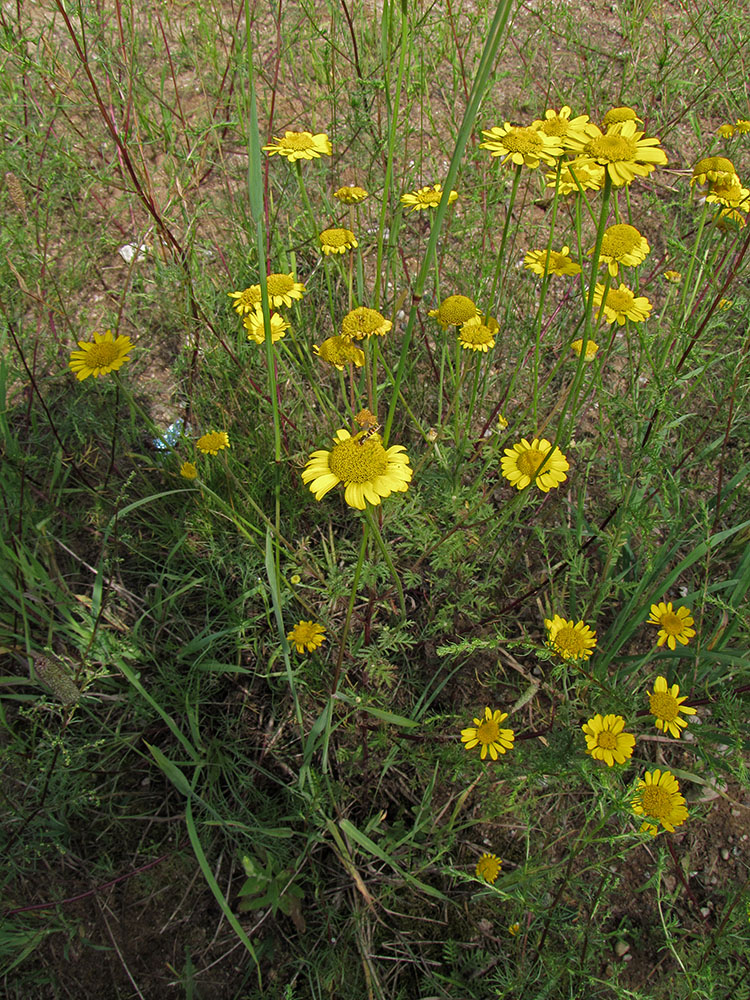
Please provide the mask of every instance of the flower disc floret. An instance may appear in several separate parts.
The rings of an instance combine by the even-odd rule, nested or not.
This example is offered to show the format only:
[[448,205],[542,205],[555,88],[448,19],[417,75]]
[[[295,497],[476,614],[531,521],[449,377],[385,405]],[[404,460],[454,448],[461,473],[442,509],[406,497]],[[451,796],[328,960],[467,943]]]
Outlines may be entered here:
[[342,186],[334,192],[334,197],[343,203],[348,205],[357,204],[363,201],[369,196],[367,191],[360,187],[356,186]]
[[391,492],[405,492],[412,477],[412,470],[403,446],[397,445],[385,449],[379,434],[363,431],[352,437],[347,430],[342,429],[336,432],[333,449],[313,452],[302,473],[302,478],[319,501],[334,487],[342,483],[345,487],[345,502],[355,509],[364,510],[367,502],[374,505],[380,504],[381,498],[390,496]]
[[645,773],[644,778],[640,780],[631,806],[636,815],[649,817],[657,822],[670,832],[674,832],[675,828],[685,822],[688,816],[685,800],[680,792],[678,780],[668,771],[657,769]]
[[525,267],[538,275],[570,276],[579,274],[581,270],[580,265],[570,257],[570,246],[563,246],[560,251],[533,250],[526,253],[524,260]]
[[356,248],[358,244],[354,234],[351,230],[343,228],[332,228],[322,231],[319,235],[319,239],[322,251],[325,255],[338,254],[343,254],[352,249]]
[[665,677],[659,675],[654,684],[654,692],[647,692],[649,699],[649,711],[654,717],[656,727],[666,734],[668,732],[675,738],[679,738],[682,730],[688,725],[687,720],[680,717],[679,713],[682,712],[687,715],[696,714],[696,709],[682,704],[687,700],[687,696],[679,697],[679,687],[676,683],[669,686]]
[[76,378],[81,381],[91,376],[98,377],[120,369],[124,363],[130,361],[129,353],[134,347],[128,336],[120,335],[115,338],[112,331],[108,329],[104,334],[94,331],[92,342],[78,341],[79,350],[72,351],[69,362],[70,369],[76,374]]
[[632,322],[642,322],[648,319],[653,306],[645,296],[637,296],[622,283],[617,289],[609,288],[603,306],[602,301],[604,293],[604,285],[597,283],[594,296],[594,305],[599,309],[598,318],[603,314],[605,321],[610,324],[616,321],[620,325],[624,325],[629,318]]
[[332,146],[326,133],[313,134],[307,131],[286,131],[282,138],[274,138],[273,142],[262,148],[271,156],[277,154],[292,162],[303,159],[310,160],[332,154]]
[[436,319],[439,324],[445,329],[450,326],[460,326],[478,315],[477,307],[471,299],[463,295],[451,295],[442,301],[438,309],[429,311],[428,315]]
[[550,619],[545,619],[544,623],[548,631],[547,645],[562,658],[576,660],[587,659],[591,656],[596,645],[596,633],[582,621],[576,622],[567,620],[556,614]]
[[564,148],[569,148],[567,140],[569,136],[581,136],[583,127],[590,121],[588,115],[582,115],[571,118],[571,108],[566,105],[558,112],[553,109],[546,110],[544,119],[533,122],[533,127],[537,128],[546,135],[559,138]]
[[462,348],[474,351],[486,352],[495,346],[495,336],[499,329],[499,325],[493,317],[483,317],[478,315],[462,324],[458,333],[459,342]]
[[[265,342],[265,326],[261,309],[257,309],[244,317],[242,322],[247,333],[247,339],[261,345]],[[270,318],[270,329],[271,341],[274,343],[283,338],[291,325],[278,313],[271,313]]]
[[362,367],[365,362],[365,356],[363,351],[354,345],[350,339],[340,335],[336,335],[323,341],[320,346],[313,345],[314,353],[323,360],[331,364],[339,370],[343,370],[346,364],[353,364],[357,367]]
[[476,865],[476,877],[482,879],[491,884],[494,884],[500,872],[502,864],[495,854],[487,853],[483,853]]
[[512,729],[501,729],[500,724],[508,717],[507,713],[485,707],[484,718],[474,718],[474,727],[469,727],[461,731],[461,741],[465,746],[465,750],[470,750],[477,746],[481,747],[480,756],[482,760],[486,759],[488,752],[492,760],[497,760],[499,755],[503,754],[512,748],[514,741],[514,733]]
[[242,316],[255,310],[261,303],[262,299],[261,294],[260,285],[256,284],[249,287],[242,291],[228,292],[229,297],[234,299],[233,306],[237,313]]
[[572,147],[584,156],[605,168],[613,185],[617,187],[629,184],[638,176],[645,177],[658,166],[666,165],[668,161],[665,153],[659,146],[660,140],[656,138],[645,138],[644,133],[638,131],[634,119],[610,125],[605,135],[593,122],[585,126],[585,142],[580,142],[576,139],[571,139]]
[[[411,212],[438,207],[443,195],[443,189],[440,184],[436,184],[432,187],[426,186],[415,191],[406,193],[400,197],[401,203]],[[457,200],[458,194],[455,190],[451,190],[448,197],[448,203],[451,204]]]
[[622,716],[611,714],[604,716],[597,714],[581,727],[585,736],[587,745],[586,753],[596,760],[603,760],[610,768],[615,763],[622,764],[631,757],[635,743],[635,738],[632,734],[624,732],[625,721]]
[[341,334],[350,339],[359,340],[373,336],[384,336],[391,330],[393,325],[391,321],[386,319],[379,311],[366,307],[358,307],[345,315],[342,321]]
[[324,641],[326,641],[325,628],[321,625],[312,621],[308,621],[300,620],[291,630],[287,635],[287,640],[295,646],[297,653],[312,652],[321,646]]
[[[650,251],[649,244],[636,227],[626,224],[617,224],[607,228],[603,235],[600,256],[600,263],[607,264],[609,272],[612,276],[617,276],[619,264],[627,266],[636,266],[643,262]],[[593,247],[588,251],[589,255],[593,254],[595,248]]]
[[694,622],[689,608],[682,606],[673,609],[673,602],[661,603],[651,605],[648,623],[659,625],[657,646],[663,646],[666,642],[671,650],[675,650],[677,641],[686,646],[690,640],[696,633],[692,626]]
[[495,126],[488,130],[482,130],[484,141],[480,143],[480,148],[488,149],[493,157],[502,157],[503,164],[519,166],[524,165],[535,170],[541,162],[554,167],[557,158],[565,152],[560,136],[546,134],[536,122],[531,127],[513,126],[507,121],[503,126]]
[[733,163],[727,158],[719,156],[712,156],[700,160],[694,165],[691,181],[691,186],[697,183],[704,184],[710,181],[721,185],[739,182]]
[[567,479],[566,473],[570,466],[566,458],[556,446],[553,450],[551,443],[545,439],[535,439],[530,443],[526,438],[504,451],[504,456],[501,460],[502,475],[520,490],[525,488],[534,482],[542,492],[547,492],[552,488],[556,488]]
[[197,440],[196,445],[199,451],[205,454],[217,455],[219,451],[230,448],[230,444],[227,432],[223,431],[212,431],[203,435]]

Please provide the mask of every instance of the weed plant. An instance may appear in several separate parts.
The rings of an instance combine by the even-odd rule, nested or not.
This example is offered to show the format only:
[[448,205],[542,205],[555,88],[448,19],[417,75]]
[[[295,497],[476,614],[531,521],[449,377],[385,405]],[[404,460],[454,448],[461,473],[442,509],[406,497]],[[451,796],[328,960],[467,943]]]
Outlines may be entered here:
[[625,2],[596,22],[572,5],[485,3],[106,4],[55,1],[45,13],[22,1],[2,12],[4,222],[0,258],[1,711],[4,874],[0,972],[7,997],[134,996],[342,998],[704,998],[748,996],[748,590],[750,586],[748,290],[750,127],[744,93],[748,32],[739,9]]

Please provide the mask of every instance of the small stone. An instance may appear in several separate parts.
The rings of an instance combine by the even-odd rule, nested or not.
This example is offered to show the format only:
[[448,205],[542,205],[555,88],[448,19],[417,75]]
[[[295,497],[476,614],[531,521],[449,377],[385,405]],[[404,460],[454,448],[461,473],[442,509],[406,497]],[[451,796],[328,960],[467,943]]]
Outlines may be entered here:
[[711,911],[710,907],[706,906],[700,908],[701,915],[705,918],[709,917],[711,913]]
[[627,941],[619,940],[615,943],[614,950],[618,958],[622,958],[624,956],[630,951],[630,945]]
[[724,847],[725,848],[722,848],[720,853],[723,860],[728,860],[730,856],[730,853],[728,848]]

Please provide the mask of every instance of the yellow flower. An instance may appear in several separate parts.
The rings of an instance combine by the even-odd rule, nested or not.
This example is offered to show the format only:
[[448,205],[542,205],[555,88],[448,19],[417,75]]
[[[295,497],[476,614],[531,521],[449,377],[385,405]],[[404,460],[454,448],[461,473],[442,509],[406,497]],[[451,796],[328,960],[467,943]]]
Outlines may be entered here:
[[287,635],[287,640],[296,647],[297,653],[312,652],[321,646],[324,641],[326,641],[325,628],[321,625],[312,621],[308,621],[300,620],[291,630]]
[[651,606],[650,616],[648,620],[648,624],[655,624],[660,626],[657,645],[662,646],[666,642],[671,650],[676,650],[676,641],[686,646],[691,638],[697,633],[691,627],[694,622],[689,608],[682,606],[673,610],[672,602],[667,603],[661,602]]
[[578,275],[581,271],[581,266],[570,257],[570,248],[566,245],[559,251],[551,250],[548,255],[547,250],[534,250],[527,252],[524,258],[525,267],[538,275],[549,274],[559,276]]
[[260,285],[257,284],[238,292],[228,292],[229,297],[235,299],[233,307],[240,316],[253,311],[261,304],[261,296]]
[[341,429],[336,432],[332,451],[320,450],[313,452],[302,473],[302,478],[319,501],[334,487],[342,483],[345,487],[345,502],[355,509],[364,510],[367,502],[376,505],[393,492],[406,492],[413,473],[403,446],[397,445],[385,449],[379,434],[363,431],[352,437],[347,430]]
[[319,239],[322,251],[325,255],[338,254],[343,254],[352,249],[356,248],[358,244],[353,232],[344,228],[333,228],[322,231],[319,235]]
[[368,197],[368,192],[364,189],[358,186],[343,186],[334,192],[334,196],[344,204],[355,204],[359,203]]
[[631,757],[635,743],[635,737],[631,734],[624,732],[625,721],[622,716],[611,714],[604,716],[597,714],[581,727],[585,735],[587,746],[586,753],[596,760],[603,760],[610,768],[615,763],[622,764]]
[[691,186],[696,183],[703,184],[709,181],[721,184],[733,184],[737,178],[733,163],[727,157],[713,156],[699,160],[694,166],[691,181]]
[[582,621],[576,623],[571,620],[567,620],[556,614],[550,619],[545,619],[544,623],[548,632],[547,645],[555,652],[564,659],[589,659],[596,645],[596,633]]
[[476,316],[462,324],[458,333],[459,342],[462,348],[474,351],[486,352],[495,345],[495,336],[499,329],[499,325],[493,317],[483,317],[478,314]]
[[636,793],[631,803],[632,809],[636,815],[649,817],[655,820],[670,832],[674,832],[675,827],[684,823],[688,816],[684,798],[680,793],[678,780],[669,772],[656,769],[652,772],[646,772],[644,779],[640,779]]
[[[603,235],[600,256],[600,263],[607,264],[610,275],[616,276],[618,272],[618,265],[635,266],[643,262],[650,251],[650,247],[647,241],[635,227],[627,224],[617,224],[607,228]],[[588,251],[589,255],[593,254],[595,248],[593,247]]]
[[553,109],[546,110],[544,119],[533,122],[532,127],[537,128],[545,134],[549,136],[557,137],[561,140],[563,147],[568,148],[567,138],[580,133],[584,125],[590,121],[588,115],[581,115],[571,119],[571,108],[566,105],[558,112]]
[[289,579],[290,584],[294,586],[299,585],[301,581],[301,578],[299,574],[292,574]]
[[292,273],[271,273],[266,278],[269,303],[272,308],[279,308],[283,306],[290,307],[293,300],[301,300],[306,291],[305,284],[295,281]]
[[730,138],[734,136],[735,132],[735,127],[732,123],[727,123],[719,126],[717,130],[717,135],[723,138]]
[[655,726],[664,733],[668,732],[675,738],[680,738],[682,729],[687,726],[688,722],[680,717],[680,712],[690,715],[696,714],[696,709],[682,704],[687,700],[687,696],[679,697],[679,686],[675,683],[670,688],[665,677],[660,676],[655,680],[653,693],[646,691],[649,698],[649,710],[655,719]]
[[746,119],[738,119],[735,123],[736,130],[740,134],[746,134],[750,133],[750,120]]
[[487,130],[481,130],[485,140],[480,143],[480,148],[489,149],[493,157],[503,157],[503,164],[520,166],[524,165],[532,169],[538,168],[541,162],[553,167],[557,158],[563,155],[565,149],[559,136],[545,134],[535,123],[530,127],[512,126],[508,121],[501,127],[497,126]]
[[263,151],[268,152],[270,156],[277,154],[292,162],[302,159],[310,160],[332,154],[332,147],[328,137],[325,133],[313,134],[309,132],[285,131],[283,138],[274,138],[273,142],[263,147]]
[[198,450],[205,454],[217,455],[220,450],[231,448],[227,432],[221,431],[213,431],[205,434],[198,439],[196,443]]
[[130,360],[129,353],[134,347],[128,336],[122,335],[115,337],[109,328],[103,335],[95,331],[91,342],[79,341],[78,346],[81,350],[72,351],[69,362],[69,367],[76,375],[77,379],[81,381],[92,375],[95,377],[119,370],[124,363]]
[[498,426],[501,431],[505,429],[510,425],[507,419],[501,412],[498,416]]
[[733,304],[733,300],[725,298],[720,298],[717,308],[722,311],[727,310],[731,308]]
[[520,923],[516,922],[509,925],[507,929],[509,934],[514,937],[518,935],[520,931]]
[[484,719],[474,718],[475,727],[469,727],[461,731],[461,741],[468,751],[478,745],[482,746],[480,756],[482,760],[486,759],[488,751],[492,760],[497,760],[499,755],[504,754],[513,747],[514,733],[512,729],[501,729],[500,724],[508,717],[507,713],[502,713],[498,710],[494,711],[485,707]]
[[443,300],[438,309],[429,311],[428,315],[436,319],[439,324],[445,329],[449,326],[460,326],[478,315],[477,307],[471,299],[462,295],[452,295]]
[[476,865],[476,877],[483,879],[492,885],[495,882],[501,870],[502,864],[495,854],[483,853]]
[[359,340],[373,336],[385,336],[392,328],[393,324],[378,311],[365,307],[359,307],[347,313],[343,318],[341,332],[343,336],[349,339]]
[[649,318],[653,306],[645,296],[637,296],[622,283],[618,289],[609,288],[603,307],[602,300],[605,287],[597,282],[594,297],[594,304],[599,310],[598,317],[603,313],[605,322],[610,324],[616,320],[619,325],[624,325],[627,319],[636,322],[642,322]]
[[557,186],[560,195],[565,196],[578,193],[579,185],[584,190],[600,190],[604,183],[605,169],[593,160],[578,157],[562,166],[558,184],[556,171],[546,173],[547,187],[554,189]]
[[626,106],[611,108],[605,115],[601,123],[605,128],[611,125],[630,121],[642,123],[642,119],[640,119],[632,108]]
[[[261,345],[265,342],[265,329],[262,310],[258,309],[243,318],[243,325],[247,332],[247,339]],[[279,313],[270,313],[270,322],[271,341],[274,343],[283,338],[290,325]]]
[[[504,456],[501,460],[502,473],[519,491],[534,482],[542,492],[548,492],[552,488],[556,488],[568,478],[565,474],[569,467],[567,460],[557,447],[553,448],[548,440],[535,438],[531,443],[526,439],[504,450]],[[542,472],[537,471],[543,465]]]
[[617,187],[630,184],[637,176],[645,177],[659,165],[666,165],[668,161],[665,153],[659,146],[659,138],[644,138],[644,133],[637,131],[635,119],[609,125],[605,134],[594,124],[590,123],[584,127],[586,141],[580,142],[575,138],[570,138],[571,146],[583,156],[605,168],[613,185]]
[[[589,338],[586,345],[585,361],[591,361],[597,353],[599,349],[599,345]],[[571,349],[580,357],[581,352],[583,345],[583,339],[576,339],[571,344]]]
[[364,352],[353,344],[350,339],[343,336],[338,335],[325,339],[320,346],[313,345],[314,353],[323,360],[331,364],[339,370],[343,370],[346,364],[353,364],[358,367],[362,367],[365,362]]
[[663,272],[663,277],[669,282],[674,284],[678,284],[682,281],[682,276],[680,272],[673,270],[667,270]]
[[746,212],[750,209],[750,189],[743,187],[736,176],[731,181],[722,183],[716,182],[711,183],[706,199],[707,203],[716,203],[731,208]]
[[[437,208],[442,198],[443,190],[441,184],[436,184],[431,188],[427,186],[401,196],[401,203],[413,212],[430,208]],[[451,190],[448,199],[448,203],[451,204],[457,200],[458,194],[455,190]]]
[[198,470],[194,463],[190,462],[185,462],[181,465],[180,472],[181,476],[189,480],[193,480],[197,478],[198,474]]

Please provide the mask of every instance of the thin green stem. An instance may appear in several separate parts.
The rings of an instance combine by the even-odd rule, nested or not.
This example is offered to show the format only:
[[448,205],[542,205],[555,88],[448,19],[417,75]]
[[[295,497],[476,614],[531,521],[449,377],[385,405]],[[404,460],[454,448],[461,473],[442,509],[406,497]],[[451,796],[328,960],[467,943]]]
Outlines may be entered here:
[[488,316],[492,313],[496,312],[495,301],[501,274],[514,206],[521,177],[522,166],[517,164],[512,184],[511,192],[506,211],[506,216],[496,262],[491,291],[488,300],[488,306],[484,314]]
[[372,508],[368,503],[366,510],[366,514],[371,531],[381,553],[389,569],[397,590],[402,619],[406,618],[405,598],[402,585],[389,551],[381,532]]

